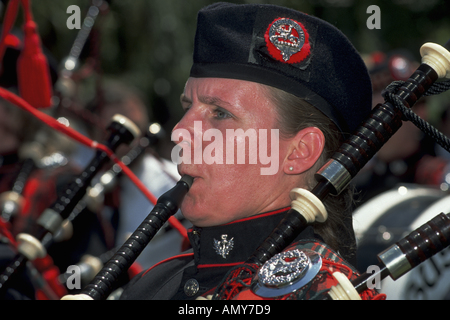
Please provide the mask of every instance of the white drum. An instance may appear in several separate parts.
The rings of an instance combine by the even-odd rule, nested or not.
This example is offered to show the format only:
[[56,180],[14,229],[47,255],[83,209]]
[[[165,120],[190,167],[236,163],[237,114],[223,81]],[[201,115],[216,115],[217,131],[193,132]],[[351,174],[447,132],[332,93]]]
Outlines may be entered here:
[[[353,215],[355,233],[358,246],[357,255],[358,261],[357,268],[361,273],[365,272],[370,265],[379,265],[377,255],[409,233],[443,212],[450,213],[450,195],[437,189],[414,185],[404,185],[383,193],[371,199],[356,210]],[[447,248],[395,281],[388,277],[381,281],[381,287],[379,291],[386,294],[388,300],[442,300],[450,299],[450,248]]]

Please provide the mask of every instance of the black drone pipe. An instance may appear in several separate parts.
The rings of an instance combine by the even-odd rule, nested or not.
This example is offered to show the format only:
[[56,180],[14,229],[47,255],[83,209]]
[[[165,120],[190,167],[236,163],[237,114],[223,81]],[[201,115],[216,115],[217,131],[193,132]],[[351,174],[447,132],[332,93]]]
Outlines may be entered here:
[[[317,213],[304,214],[304,205],[293,205],[297,201],[305,201],[290,195],[294,199],[292,208],[268,238],[264,241],[247,261],[247,263],[261,265],[288,246],[307,225],[315,221],[322,222],[326,219],[326,211],[320,204],[330,194],[339,194],[350,182],[360,170],[397,131],[402,126],[402,114],[390,101],[376,106],[369,116],[331,158],[316,174],[317,184],[310,194],[305,196],[315,203]],[[434,44],[425,44],[421,50],[423,59],[421,65],[395,94],[406,107],[411,108],[437,80],[450,74],[450,40],[444,47]]]
[[[32,260],[36,258],[45,256],[46,252],[46,248],[42,243],[45,238],[54,234],[60,229],[64,220],[68,218],[77,204],[83,197],[93,178],[109,160],[108,154],[104,151],[98,150],[95,156],[85,170],[59,194],[57,200],[48,208],[44,211],[37,221],[36,231],[31,234],[20,234],[17,236],[18,252],[16,256],[10,264],[3,272],[0,276],[0,291],[6,290],[7,284],[14,275],[19,273],[25,266],[27,261]],[[140,133],[139,129],[128,119],[120,115],[115,115],[109,127],[110,135],[105,145],[112,151],[116,150],[118,146],[124,143],[130,144]],[[49,240],[44,243],[51,243]]]
[[0,217],[6,222],[10,222],[15,216],[21,212],[25,200],[22,194],[25,186],[30,176],[37,167],[37,163],[42,155],[42,147],[39,143],[36,142],[32,143],[26,144],[20,149],[19,156],[23,161],[19,172],[13,183],[10,191],[3,192],[0,196]]
[[344,280],[336,286],[331,288],[326,299],[341,300],[352,299],[352,295],[346,292],[354,292],[353,297],[359,298],[357,296],[372,286],[374,280],[381,281],[389,275],[394,281],[420,264],[446,248],[450,245],[450,215],[441,213],[420,227],[413,231],[408,235],[378,255],[379,265],[378,271],[374,273],[365,273],[360,276],[351,282],[345,277],[337,278]]
[[193,182],[193,178],[185,174],[177,183],[174,187],[159,197],[155,206],[149,214],[135,231],[95,277],[81,292],[80,294],[63,297],[63,300],[99,300],[106,299],[112,292],[117,281],[129,268],[169,218],[177,212],[185,196],[189,190]]

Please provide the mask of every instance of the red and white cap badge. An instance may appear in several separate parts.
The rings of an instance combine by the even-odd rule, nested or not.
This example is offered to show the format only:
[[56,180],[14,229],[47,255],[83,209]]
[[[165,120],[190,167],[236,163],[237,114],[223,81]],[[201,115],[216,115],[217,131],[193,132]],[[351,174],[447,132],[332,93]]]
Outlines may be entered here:
[[265,39],[268,50],[271,56],[278,61],[291,64],[303,61],[310,53],[309,37],[308,33],[302,24],[294,20],[287,18],[278,18],[270,24],[265,34]]

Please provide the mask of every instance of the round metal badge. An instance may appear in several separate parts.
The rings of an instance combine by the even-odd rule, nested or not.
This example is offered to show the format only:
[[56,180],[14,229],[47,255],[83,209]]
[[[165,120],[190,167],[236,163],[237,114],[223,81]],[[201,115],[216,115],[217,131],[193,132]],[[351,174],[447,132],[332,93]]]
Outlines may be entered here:
[[195,279],[190,279],[185,283],[184,290],[185,294],[189,297],[196,295],[200,288],[198,281]]
[[292,56],[301,51],[305,43],[305,33],[302,27],[295,21],[291,19],[286,18],[282,18],[273,22],[268,31],[269,40],[280,52],[284,61],[284,62],[288,62]]
[[296,249],[277,254],[265,263],[260,269],[256,277],[257,281],[251,290],[257,295],[266,298],[271,298],[284,295],[296,291],[311,281],[318,273],[322,265],[322,260],[319,254],[310,250],[302,250]]

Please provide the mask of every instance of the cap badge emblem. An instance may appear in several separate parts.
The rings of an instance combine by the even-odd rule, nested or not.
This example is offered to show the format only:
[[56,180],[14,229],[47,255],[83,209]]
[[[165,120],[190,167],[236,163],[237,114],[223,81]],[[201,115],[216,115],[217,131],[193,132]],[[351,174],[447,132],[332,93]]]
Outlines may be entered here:
[[301,24],[289,18],[280,18],[272,22],[265,35],[266,44],[270,53],[276,60],[288,63],[298,63],[305,59],[310,54],[310,47],[308,39],[309,37],[307,32]]
[[227,239],[228,235],[225,234],[221,236],[221,240],[219,241],[215,239],[214,240],[214,248],[217,254],[221,256],[225,259],[230,252],[233,248],[234,244],[234,237],[229,240]]

